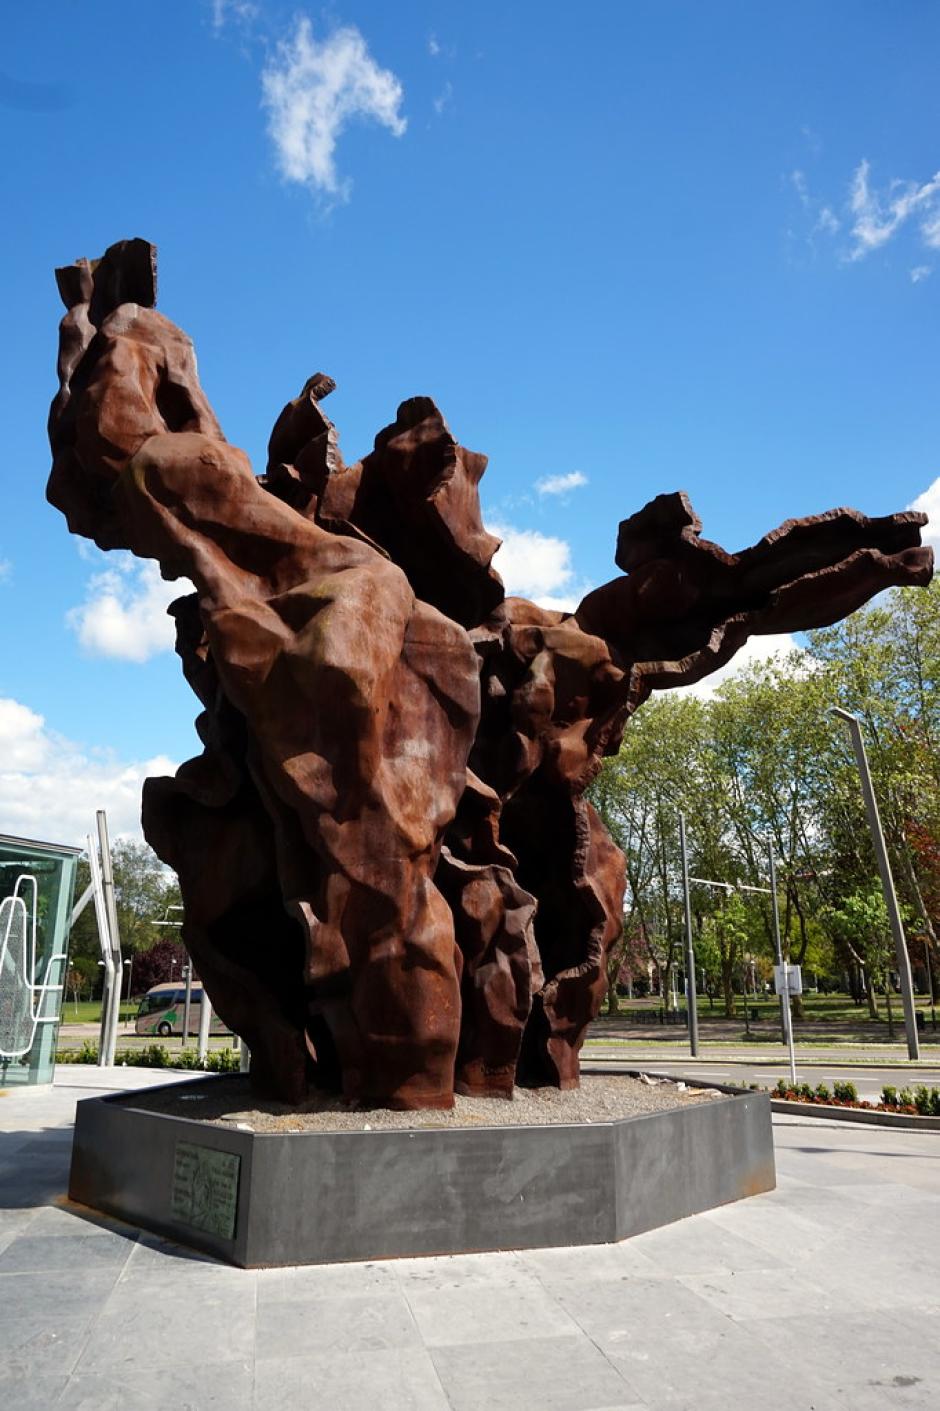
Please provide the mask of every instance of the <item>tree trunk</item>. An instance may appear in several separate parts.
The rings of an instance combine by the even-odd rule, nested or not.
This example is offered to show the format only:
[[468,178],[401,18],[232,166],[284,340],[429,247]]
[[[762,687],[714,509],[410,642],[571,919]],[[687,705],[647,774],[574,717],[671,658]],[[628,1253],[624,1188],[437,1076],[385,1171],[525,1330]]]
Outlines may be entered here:
[[878,1012],[876,995],[873,981],[870,974],[867,975],[867,1000],[870,1019],[877,1021],[880,1017]]
[[733,985],[732,963],[722,960],[722,987],[725,1017],[732,1019],[735,1017]]
[[920,917],[929,941],[933,946],[937,946],[937,936],[927,909],[906,841],[897,851],[901,864],[901,869],[917,911]]

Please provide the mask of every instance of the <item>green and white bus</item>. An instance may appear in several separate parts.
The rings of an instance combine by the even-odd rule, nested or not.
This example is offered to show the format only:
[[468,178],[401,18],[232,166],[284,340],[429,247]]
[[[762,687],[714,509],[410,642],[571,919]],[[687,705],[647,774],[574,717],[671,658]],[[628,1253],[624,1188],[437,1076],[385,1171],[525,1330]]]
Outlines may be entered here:
[[[178,983],[169,982],[153,986],[141,999],[136,1018],[135,1028],[137,1035],[167,1037],[183,1034],[185,1003],[185,986]],[[189,1022],[189,1035],[198,1035],[202,1001],[204,993],[201,983],[195,981],[192,986]],[[232,1033],[213,1010],[210,1023],[210,1034],[228,1034]]]

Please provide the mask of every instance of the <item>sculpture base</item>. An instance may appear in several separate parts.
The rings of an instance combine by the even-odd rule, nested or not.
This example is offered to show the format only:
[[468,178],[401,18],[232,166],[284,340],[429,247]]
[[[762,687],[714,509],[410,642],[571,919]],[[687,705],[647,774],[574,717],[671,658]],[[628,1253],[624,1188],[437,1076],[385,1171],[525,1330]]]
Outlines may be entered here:
[[[725,1097],[604,1123],[322,1132],[254,1132],[135,1108],[135,1094],[85,1099],[77,1107],[69,1192],[70,1198],[246,1268],[613,1242],[775,1186],[770,1100],[766,1094],[723,1090]],[[166,1085],[192,1096],[203,1082]],[[206,1078],[214,1088],[230,1079]]]

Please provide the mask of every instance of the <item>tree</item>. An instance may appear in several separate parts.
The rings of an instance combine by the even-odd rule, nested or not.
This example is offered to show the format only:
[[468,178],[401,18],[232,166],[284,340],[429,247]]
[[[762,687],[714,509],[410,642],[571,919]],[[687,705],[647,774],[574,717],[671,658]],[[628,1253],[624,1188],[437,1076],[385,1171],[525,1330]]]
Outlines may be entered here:
[[[871,1018],[878,1019],[875,991],[876,979],[884,984],[887,996],[890,990],[891,935],[886,905],[880,888],[874,884],[866,888],[861,888],[843,897],[840,904],[826,907],[827,919],[837,943],[846,950],[850,962],[864,968],[866,990]],[[887,1004],[890,1023],[890,997]]]
[[677,816],[688,797],[699,748],[703,704],[694,697],[663,696],[650,701],[631,720],[618,756],[606,762],[591,790],[591,799],[616,842],[625,854],[627,875],[623,940],[608,974],[608,984],[619,972],[629,941],[639,941],[652,963],[664,1007],[671,1002],[672,977],[681,955],[684,924],[680,877],[676,865],[678,854]]
[[729,892],[724,895],[712,915],[706,919],[703,929],[713,938],[718,955],[718,962],[725,1016],[729,1018],[734,1018],[734,979],[743,955],[748,936],[746,907],[738,892]]
[[[112,867],[121,946],[125,958],[134,958],[133,979],[135,993],[142,993],[146,987],[142,982],[139,957],[157,942],[165,937],[165,932],[155,923],[163,918],[168,907],[181,904],[175,875],[165,867],[146,844],[120,839],[112,845]],[[97,988],[102,981],[98,963],[101,957],[94,904],[90,901],[72,929],[70,943],[70,964],[83,978],[90,988]],[[91,877],[87,858],[79,860],[76,893],[81,896]]]
[[[810,634],[813,652],[829,666],[841,704],[862,718],[873,781],[898,887],[914,914],[936,957],[940,922],[934,899],[940,891],[936,842],[940,837],[940,581],[936,580],[925,590],[897,590],[837,626]],[[862,824],[861,804],[856,780],[853,824]],[[868,851],[865,869],[871,874]]]
[[[768,886],[768,844],[772,844],[777,866],[780,930],[784,953],[791,962],[817,969],[832,983],[866,974],[871,1008],[873,982],[886,968],[871,915],[860,932],[851,919],[866,898],[878,899],[877,870],[850,738],[829,713],[837,702],[861,716],[895,876],[924,970],[938,968],[940,917],[940,580],[927,589],[895,590],[835,627],[809,634],[810,650],[746,666],[705,701],[684,695],[655,696],[629,721],[618,757],[608,760],[592,788],[592,797],[612,835],[626,855],[628,884],[624,934],[645,946],[664,993],[680,960],[683,928],[677,817],[685,814],[691,875],[736,885]],[[747,952],[762,969],[774,961],[772,905],[767,893],[751,893],[741,917],[732,918],[720,892],[693,884],[694,941],[710,998],[721,992],[730,1013],[746,931]],[[622,957],[617,949],[608,976],[612,994]]]
[[142,994],[157,984],[181,979],[183,967],[187,960],[187,954],[181,942],[169,936],[164,936],[137,954],[134,964],[134,985],[135,993]]

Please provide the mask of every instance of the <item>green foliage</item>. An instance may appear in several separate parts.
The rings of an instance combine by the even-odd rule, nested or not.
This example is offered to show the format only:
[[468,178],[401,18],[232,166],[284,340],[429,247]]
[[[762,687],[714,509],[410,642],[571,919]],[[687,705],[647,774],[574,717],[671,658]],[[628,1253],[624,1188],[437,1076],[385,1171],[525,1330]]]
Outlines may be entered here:
[[142,994],[155,985],[175,979],[181,980],[183,967],[188,959],[185,950],[177,938],[179,933],[172,931],[162,935],[137,956],[134,969],[134,987],[136,992]]
[[[920,1084],[913,1090],[904,1087],[899,1091],[894,1085],[885,1085],[882,1089],[882,1106],[889,1110],[912,1110],[923,1116],[940,1116],[940,1089]],[[836,1102],[858,1103],[858,1096],[855,1084],[848,1081],[834,1083],[832,1097],[827,1086],[821,1082],[814,1090],[808,1083],[799,1083],[794,1089],[788,1080],[781,1078],[772,1092],[777,1099],[828,1102],[834,1098]]]
[[[193,1049],[171,1052],[163,1045],[153,1044],[143,1048],[116,1052],[114,1065],[160,1069],[197,1070],[218,1073],[238,1072],[240,1068],[240,1055],[236,1049],[228,1048],[209,1050],[204,1061],[200,1060],[197,1051]],[[59,1051],[56,1055],[56,1063],[68,1063],[96,1064],[98,1057],[97,1046],[86,1041],[80,1049]]]
[[[176,877],[160,861],[146,844],[119,839],[112,846],[112,862],[119,930],[124,958],[141,955],[158,940],[178,936],[178,932],[157,926],[155,922],[162,919],[168,907],[181,903]],[[100,951],[93,903],[89,903],[72,929],[69,950],[70,969],[75,970],[83,993],[100,992],[101,974],[98,964]],[[76,884],[76,896],[82,895],[90,876],[87,860],[83,857],[79,862]],[[148,986],[138,980],[138,965],[134,964],[134,992],[141,995]]]
[[[894,590],[837,626],[809,634],[810,651],[747,666],[720,686],[713,697],[655,696],[630,720],[618,758],[607,761],[592,789],[593,801],[628,859],[627,930],[665,984],[680,958],[684,925],[678,838],[678,814],[685,815],[691,875],[732,884],[767,885],[767,840],[772,842],[777,863],[780,930],[788,958],[837,985],[847,975],[857,1004],[867,995],[871,1017],[878,1017],[872,986],[882,987],[893,965],[893,953],[855,761],[847,731],[830,716],[836,701],[861,715],[877,794],[915,963],[929,953],[940,968],[940,678],[940,578],[928,589]],[[694,953],[710,1000],[721,994],[729,1016],[748,975],[764,978],[773,956],[772,908],[767,893],[727,892],[692,883]]]

